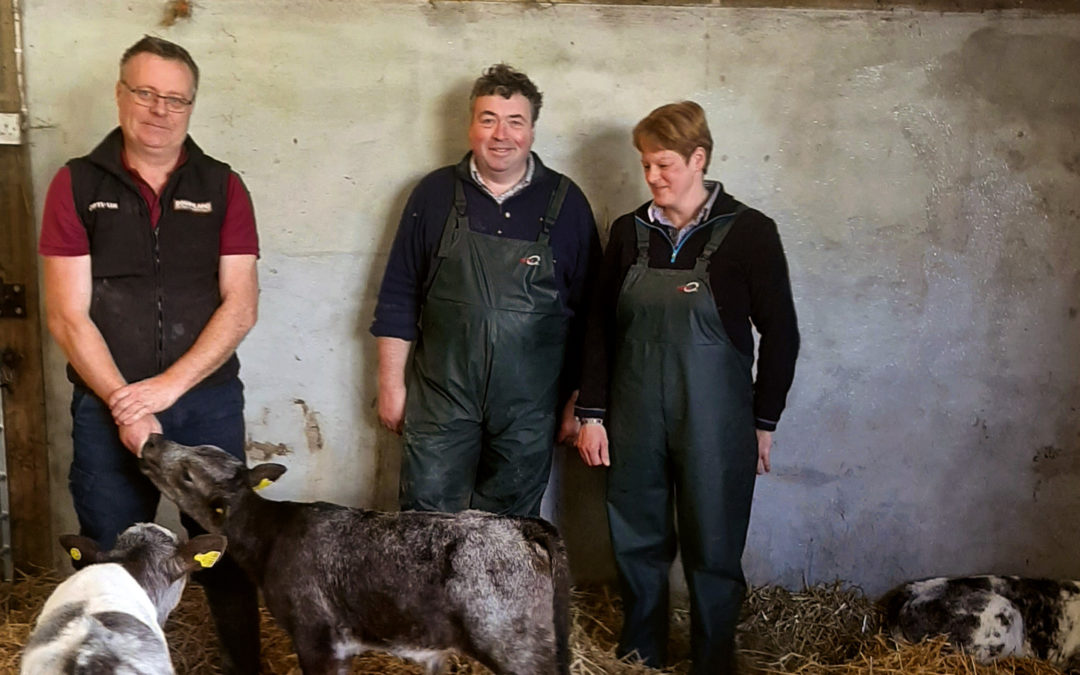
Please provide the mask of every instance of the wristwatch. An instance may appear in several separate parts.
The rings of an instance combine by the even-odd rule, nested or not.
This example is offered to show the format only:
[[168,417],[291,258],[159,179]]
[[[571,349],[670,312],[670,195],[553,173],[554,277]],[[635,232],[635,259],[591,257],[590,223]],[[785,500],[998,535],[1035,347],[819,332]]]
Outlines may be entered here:
[[582,425],[596,424],[603,426],[604,422],[603,418],[595,417],[576,417],[577,421]]

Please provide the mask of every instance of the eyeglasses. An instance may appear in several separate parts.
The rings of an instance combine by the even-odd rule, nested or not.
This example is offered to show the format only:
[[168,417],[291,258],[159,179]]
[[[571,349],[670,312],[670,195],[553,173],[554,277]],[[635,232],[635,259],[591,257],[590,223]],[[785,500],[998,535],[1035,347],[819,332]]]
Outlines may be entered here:
[[152,90],[143,88],[133,88],[124,81],[120,80],[121,84],[130,91],[133,96],[136,103],[142,106],[151,108],[155,106],[158,99],[163,99],[167,111],[174,113],[186,112],[193,103],[192,100],[174,96],[161,95]]

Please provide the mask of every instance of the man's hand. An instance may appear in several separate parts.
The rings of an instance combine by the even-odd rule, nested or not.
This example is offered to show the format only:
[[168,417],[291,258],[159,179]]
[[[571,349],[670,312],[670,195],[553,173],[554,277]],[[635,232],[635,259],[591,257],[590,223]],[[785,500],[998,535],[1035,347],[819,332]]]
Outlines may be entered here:
[[556,443],[570,446],[574,445],[580,432],[581,426],[571,411],[570,415],[563,414],[556,438]]
[[758,452],[757,474],[760,475],[770,472],[771,468],[770,455],[772,444],[772,432],[756,429]]
[[149,436],[153,433],[162,433],[162,428],[155,415],[147,414],[140,417],[133,423],[119,426],[119,433],[120,439],[128,450],[137,456],[141,456],[141,450]]
[[556,444],[574,445],[581,426],[574,414],[574,407],[579,393],[576,389],[570,397],[563,409],[560,423],[556,437]]
[[115,422],[120,426],[132,424],[145,415],[160,412],[172,406],[183,392],[173,386],[163,374],[123,386],[115,391],[109,396],[108,403]]
[[377,410],[380,422],[385,428],[399,435],[402,433],[406,402],[406,390],[405,386],[397,387],[385,387],[379,386],[377,401]]
[[576,446],[583,461],[589,467],[602,466],[610,466],[608,439],[605,427],[601,424],[584,424],[581,428],[577,436]]

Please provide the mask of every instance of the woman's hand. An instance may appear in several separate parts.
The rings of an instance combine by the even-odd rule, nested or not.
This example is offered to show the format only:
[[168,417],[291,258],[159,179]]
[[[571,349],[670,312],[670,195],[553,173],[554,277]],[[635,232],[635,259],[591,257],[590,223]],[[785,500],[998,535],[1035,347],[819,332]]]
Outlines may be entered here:
[[762,475],[769,472],[771,468],[770,456],[772,443],[772,432],[758,429],[756,430],[758,450],[758,457],[757,474]]
[[610,466],[608,439],[605,428],[602,424],[591,423],[582,425],[577,437],[576,447],[584,463],[589,467],[602,466]]

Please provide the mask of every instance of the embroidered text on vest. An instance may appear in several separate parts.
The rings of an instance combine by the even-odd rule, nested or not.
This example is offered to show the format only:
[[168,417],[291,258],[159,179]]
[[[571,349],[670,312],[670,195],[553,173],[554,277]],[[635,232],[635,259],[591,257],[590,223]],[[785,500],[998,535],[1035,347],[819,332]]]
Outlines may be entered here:
[[174,210],[179,211],[184,210],[199,213],[212,213],[212,202],[194,202],[189,200],[177,199],[173,203]]

